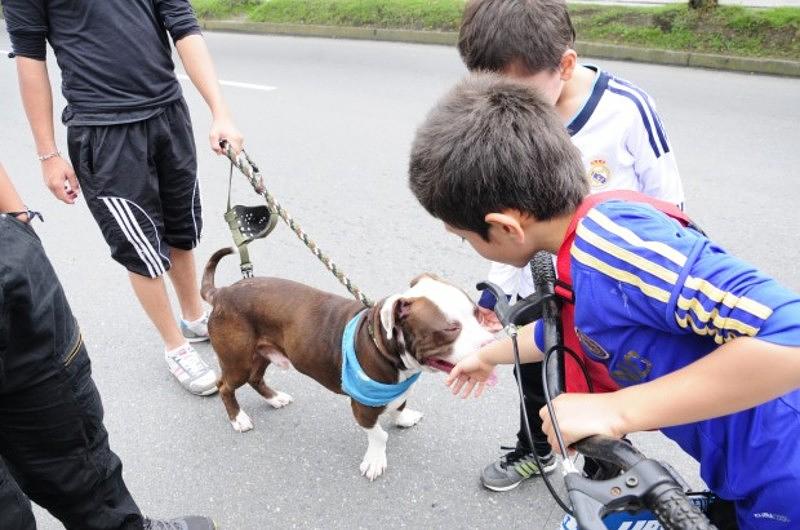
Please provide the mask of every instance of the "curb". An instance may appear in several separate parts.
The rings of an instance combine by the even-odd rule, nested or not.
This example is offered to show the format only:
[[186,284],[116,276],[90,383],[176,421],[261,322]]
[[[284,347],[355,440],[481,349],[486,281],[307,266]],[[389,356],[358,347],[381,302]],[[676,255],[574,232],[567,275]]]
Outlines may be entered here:
[[[683,66],[740,72],[795,77],[800,77],[800,61],[776,59],[742,57],[635,47],[591,42],[577,41],[576,47],[579,54],[588,57],[678,66]],[[383,41],[454,46],[457,41],[457,33],[453,32],[315,25],[266,23],[222,20],[200,20],[203,30],[244,33]]]

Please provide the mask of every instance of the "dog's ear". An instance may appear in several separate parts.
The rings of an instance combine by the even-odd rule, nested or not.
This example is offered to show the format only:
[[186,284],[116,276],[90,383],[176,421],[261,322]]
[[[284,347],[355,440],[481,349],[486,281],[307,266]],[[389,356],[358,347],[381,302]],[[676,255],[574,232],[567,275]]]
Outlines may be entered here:
[[388,340],[393,338],[395,324],[408,316],[411,306],[415,299],[411,298],[405,298],[401,295],[393,295],[384,300],[380,312],[380,316],[384,331]]

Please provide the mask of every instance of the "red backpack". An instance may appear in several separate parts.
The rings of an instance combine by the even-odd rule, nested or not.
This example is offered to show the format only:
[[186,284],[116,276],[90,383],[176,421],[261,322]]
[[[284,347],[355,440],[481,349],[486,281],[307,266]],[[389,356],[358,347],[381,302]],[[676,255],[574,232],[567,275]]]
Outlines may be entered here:
[[[585,217],[589,210],[597,205],[610,200],[621,200],[648,204],[686,226],[695,226],[689,218],[675,205],[637,192],[622,190],[599,193],[588,196],[578,207],[568,227],[565,238],[557,255],[557,279],[555,292],[564,302],[560,312],[565,346],[575,352],[581,360],[592,382],[593,392],[608,392],[616,390],[620,387],[611,377],[605,365],[589,358],[584,352],[577,334],[574,320],[575,298],[572,283],[570,265],[570,252],[573,244],[578,223]],[[564,355],[565,377],[566,392],[589,392],[589,386],[578,362],[571,355]]]

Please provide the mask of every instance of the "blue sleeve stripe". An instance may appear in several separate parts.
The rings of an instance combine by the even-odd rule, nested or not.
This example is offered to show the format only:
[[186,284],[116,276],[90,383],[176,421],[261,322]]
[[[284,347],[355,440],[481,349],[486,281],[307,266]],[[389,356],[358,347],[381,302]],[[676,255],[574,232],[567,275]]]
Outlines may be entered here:
[[615,81],[633,91],[639,95],[643,103],[646,107],[651,117],[658,135],[663,153],[667,153],[670,152],[670,147],[667,141],[659,115],[653,107],[651,98],[642,89],[631,83],[623,79],[615,78]]
[[708,321],[719,315],[720,319],[730,319],[743,325],[738,327],[744,330],[757,329],[765,320],[737,307],[729,307],[711,299],[701,292],[686,289],[682,289],[676,302],[676,313],[682,313],[692,311],[705,322]]

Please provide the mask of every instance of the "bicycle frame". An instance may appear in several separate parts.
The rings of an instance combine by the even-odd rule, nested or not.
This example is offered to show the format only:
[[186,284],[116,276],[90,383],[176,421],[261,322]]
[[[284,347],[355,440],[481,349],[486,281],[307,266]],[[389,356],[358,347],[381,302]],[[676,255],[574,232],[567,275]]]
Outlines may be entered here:
[[[581,454],[619,467],[623,473],[611,479],[598,481],[584,478],[567,459],[564,480],[572,506],[572,510],[580,528],[588,530],[608,530],[602,518],[609,513],[623,510],[633,512],[649,509],[655,514],[665,530],[714,529],[703,512],[685,496],[682,479],[669,467],[647,457],[629,444],[618,439],[595,435],[579,441],[572,446]],[[540,251],[531,263],[536,293],[510,306],[503,291],[497,286],[487,282],[478,285],[478,289],[487,289],[494,294],[497,301],[494,312],[516,341],[516,327],[538,320],[544,328],[545,361],[543,365],[543,377],[550,413],[555,416],[549,402],[564,391],[564,348],[560,316],[561,302],[554,292],[556,278],[551,255]],[[520,394],[521,406],[525,408],[525,398]],[[557,430],[557,418],[552,419]]]

